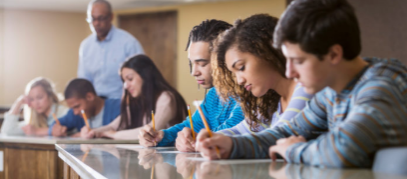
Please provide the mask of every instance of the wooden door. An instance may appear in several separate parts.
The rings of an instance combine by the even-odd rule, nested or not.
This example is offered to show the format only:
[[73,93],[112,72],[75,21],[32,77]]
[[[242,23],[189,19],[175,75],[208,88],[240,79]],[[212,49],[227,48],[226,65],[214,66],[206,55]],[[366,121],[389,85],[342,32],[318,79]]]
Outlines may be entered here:
[[177,11],[167,11],[165,12],[147,13],[127,15],[121,15],[118,17],[119,27],[130,33],[137,38],[142,45],[146,55],[148,55],[154,62],[166,80],[175,88],[176,86],[176,70],[177,48]]

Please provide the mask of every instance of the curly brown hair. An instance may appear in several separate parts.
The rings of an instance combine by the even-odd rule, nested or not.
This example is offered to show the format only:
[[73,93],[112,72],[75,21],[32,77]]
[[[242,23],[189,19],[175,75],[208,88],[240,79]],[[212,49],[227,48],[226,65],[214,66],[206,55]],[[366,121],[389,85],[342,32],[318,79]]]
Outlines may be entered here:
[[272,44],[274,28],[277,25],[278,19],[266,14],[257,14],[243,20],[240,19],[236,21],[234,26],[220,35],[215,42],[215,49],[212,55],[212,64],[214,83],[223,99],[228,99],[228,97],[232,97],[239,101],[252,130],[255,131],[261,121],[260,120],[258,114],[264,119],[264,122],[269,122],[271,119],[271,115],[277,110],[280,96],[276,91],[270,89],[266,94],[261,97],[256,97],[250,92],[244,89],[244,87],[236,82],[236,78],[234,74],[228,70],[225,61],[225,54],[230,48],[235,47],[240,51],[250,53],[261,59],[266,61],[272,69],[276,70],[281,76],[285,77],[285,67],[286,59],[280,50],[273,48]]

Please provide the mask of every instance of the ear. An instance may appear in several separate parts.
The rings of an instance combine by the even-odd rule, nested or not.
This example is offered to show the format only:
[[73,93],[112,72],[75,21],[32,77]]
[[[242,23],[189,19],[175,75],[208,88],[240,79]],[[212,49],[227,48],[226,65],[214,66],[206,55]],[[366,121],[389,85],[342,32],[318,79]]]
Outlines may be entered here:
[[114,18],[114,14],[112,13],[111,13],[109,21],[112,22]]
[[89,91],[86,95],[86,100],[89,101],[93,101],[95,98],[95,94],[94,94],[90,92]]
[[331,46],[328,53],[328,58],[330,59],[331,63],[335,65],[342,61],[343,57],[343,49],[341,45],[337,44],[336,44],[332,46]]

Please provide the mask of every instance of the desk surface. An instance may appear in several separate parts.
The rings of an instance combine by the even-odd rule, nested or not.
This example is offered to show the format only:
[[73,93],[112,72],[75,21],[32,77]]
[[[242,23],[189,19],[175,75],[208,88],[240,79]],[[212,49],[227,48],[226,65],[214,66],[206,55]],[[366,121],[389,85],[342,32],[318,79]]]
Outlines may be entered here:
[[[388,174],[376,173],[366,169],[335,169],[319,168],[301,165],[286,164],[282,161],[274,162],[270,160],[236,160],[211,161],[204,161],[198,153],[180,153],[174,148],[144,148],[138,145],[124,144],[119,145],[111,144],[56,144],[56,148],[59,153],[59,157],[73,169],[83,178],[120,178],[124,179],[133,178],[151,178],[153,174],[155,179],[178,178],[192,178],[231,179],[240,178],[244,179],[249,178],[287,178],[291,179],[302,178],[322,178],[333,179],[340,178],[369,179],[374,178],[378,179],[405,178],[407,177],[393,176]],[[154,171],[152,172],[152,166],[154,166]]]
[[126,143],[137,144],[139,140],[122,140],[102,139],[91,139],[73,138],[69,137],[63,138],[47,136],[46,137],[24,136],[15,136],[0,134],[0,143],[12,143],[33,144],[121,144]]

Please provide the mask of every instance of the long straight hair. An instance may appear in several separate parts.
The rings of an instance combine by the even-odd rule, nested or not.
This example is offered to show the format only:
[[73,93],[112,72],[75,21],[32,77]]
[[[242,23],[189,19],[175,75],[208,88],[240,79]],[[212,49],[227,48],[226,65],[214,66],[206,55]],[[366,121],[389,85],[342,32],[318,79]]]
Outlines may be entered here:
[[[51,111],[51,113],[57,113],[59,102],[59,100],[57,94],[56,94],[54,86],[51,81],[45,78],[41,77],[37,77],[29,82],[26,86],[25,91],[25,95],[28,95],[31,90],[35,87],[39,86],[43,88],[43,89],[46,93],[51,103],[57,105],[55,109],[55,111]],[[26,122],[36,127],[48,127],[47,120],[48,115],[38,113],[33,109],[27,105],[25,105],[24,108],[24,117]]]
[[[151,111],[156,111],[155,107],[158,97],[164,92],[168,92],[171,96],[176,102],[176,113],[175,118],[169,121],[171,126],[183,121],[187,113],[186,103],[182,96],[164,79],[162,75],[153,62],[148,56],[140,54],[130,58],[123,64],[120,71],[124,68],[129,68],[135,71],[140,76],[143,81],[141,90],[141,94],[137,97],[133,98],[126,89],[121,102],[121,119],[119,127],[119,130],[136,128],[144,125],[151,121]],[[142,121],[145,116],[147,120],[146,123]],[[125,80],[122,78],[123,82]]]

